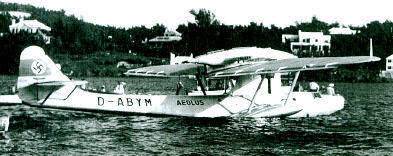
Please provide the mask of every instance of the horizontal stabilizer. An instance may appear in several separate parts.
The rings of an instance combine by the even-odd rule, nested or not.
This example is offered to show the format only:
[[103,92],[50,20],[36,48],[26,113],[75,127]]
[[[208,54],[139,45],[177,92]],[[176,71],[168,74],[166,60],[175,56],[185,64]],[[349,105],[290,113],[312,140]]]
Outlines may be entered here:
[[297,58],[280,60],[270,61],[267,62],[250,64],[226,69],[227,70],[215,71],[208,73],[212,77],[226,77],[246,75],[255,75],[269,73],[279,73],[295,71],[314,70],[321,70],[325,69],[336,68],[341,65],[356,64],[370,62],[378,61],[381,59],[377,57],[363,56],[351,56],[349,57],[330,57],[308,58]]
[[70,84],[75,85],[83,85],[89,83],[86,81],[53,81],[51,82],[45,82],[37,84],[35,85],[42,86],[62,86]]

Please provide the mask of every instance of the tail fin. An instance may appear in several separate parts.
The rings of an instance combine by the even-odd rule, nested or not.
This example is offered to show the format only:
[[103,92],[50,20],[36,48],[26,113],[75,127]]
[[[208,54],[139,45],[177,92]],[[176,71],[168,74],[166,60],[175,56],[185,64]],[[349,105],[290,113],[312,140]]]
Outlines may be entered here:
[[71,81],[68,77],[64,75],[52,60],[47,56],[42,48],[37,46],[29,46],[22,51],[20,58],[19,72],[19,76],[17,82],[17,86],[18,90],[29,86],[35,84],[47,82],[66,81]]

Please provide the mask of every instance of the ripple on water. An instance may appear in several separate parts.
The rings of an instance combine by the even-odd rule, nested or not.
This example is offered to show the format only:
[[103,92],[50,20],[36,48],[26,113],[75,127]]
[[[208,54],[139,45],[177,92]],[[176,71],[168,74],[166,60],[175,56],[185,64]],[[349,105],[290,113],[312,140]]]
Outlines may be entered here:
[[336,84],[337,92],[346,97],[346,104],[344,109],[332,115],[313,118],[283,119],[218,118],[219,119],[199,118],[148,116],[128,116],[112,114],[91,113],[50,109],[44,109],[25,106],[8,106],[0,108],[4,113],[11,112],[10,130],[7,134],[8,139],[0,139],[0,150],[6,154],[15,155],[131,155],[249,155],[292,155],[388,155],[393,152],[393,99],[393,84]]

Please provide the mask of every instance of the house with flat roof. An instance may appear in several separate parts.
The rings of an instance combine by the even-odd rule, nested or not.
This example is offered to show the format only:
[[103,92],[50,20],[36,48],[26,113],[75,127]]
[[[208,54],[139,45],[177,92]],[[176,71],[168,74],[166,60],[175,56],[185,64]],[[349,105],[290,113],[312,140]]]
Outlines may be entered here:
[[283,34],[282,37],[282,43],[285,43],[290,42],[290,48],[292,52],[296,55],[299,55],[307,53],[311,53],[311,55],[314,53],[325,54],[330,53],[331,43],[331,36],[329,35],[324,35],[323,32],[303,32],[299,30],[297,35],[293,34]]

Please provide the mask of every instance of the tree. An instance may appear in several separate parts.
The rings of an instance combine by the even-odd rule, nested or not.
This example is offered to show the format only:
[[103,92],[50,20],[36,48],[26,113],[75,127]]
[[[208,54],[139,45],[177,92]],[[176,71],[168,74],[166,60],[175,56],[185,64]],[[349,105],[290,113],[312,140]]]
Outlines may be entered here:
[[157,24],[152,27],[151,30],[151,35],[156,36],[161,36],[165,33],[166,27],[164,25],[160,24],[157,23]]
[[11,18],[9,14],[0,14],[0,32],[3,33],[8,32],[9,30],[9,26],[11,23]]
[[305,31],[308,32],[321,32],[328,33],[328,30],[330,27],[328,23],[321,21],[315,16],[313,16],[310,23],[307,22],[303,23],[297,23],[296,26],[298,29],[299,30]]
[[194,16],[195,20],[195,21],[199,27],[203,27],[206,28],[212,25],[219,25],[219,22],[215,17],[214,13],[210,12],[210,11],[205,9],[201,9],[197,11],[193,9],[189,12]]

